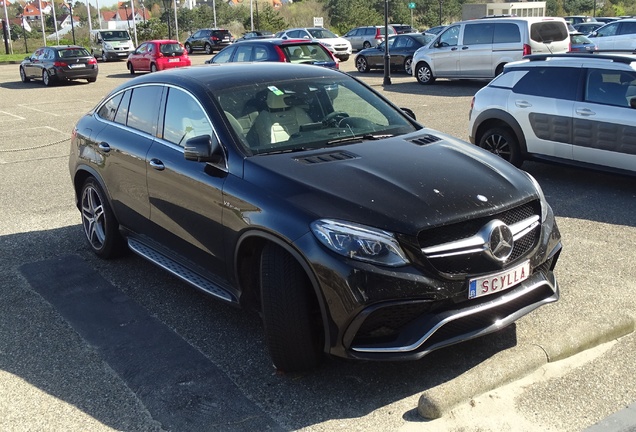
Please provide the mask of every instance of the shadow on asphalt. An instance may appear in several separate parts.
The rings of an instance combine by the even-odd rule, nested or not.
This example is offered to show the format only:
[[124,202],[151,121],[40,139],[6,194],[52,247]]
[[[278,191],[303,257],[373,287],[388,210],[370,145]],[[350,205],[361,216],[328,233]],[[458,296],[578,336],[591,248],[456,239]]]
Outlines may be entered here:
[[[136,429],[131,425],[134,416],[116,405],[126,402],[110,396],[102,374],[84,376],[77,372],[85,370],[80,357],[70,357],[75,353],[70,342],[47,333],[48,321],[60,321],[54,309],[47,305],[48,317],[35,316],[24,322],[24,308],[31,310],[42,309],[44,300],[38,296],[23,282],[18,268],[26,263],[37,263],[51,257],[69,253],[78,255],[105,279],[201,352],[249,397],[285,429],[298,429],[334,419],[358,417],[452,379],[481,363],[498,352],[516,345],[516,326],[512,325],[496,333],[434,352],[419,361],[398,363],[346,361],[339,359],[327,359],[319,369],[303,374],[278,374],[272,367],[265,346],[260,319],[256,314],[234,308],[213,299],[181,282],[132,253],[118,260],[106,261],[96,258],[84,243],[82,228],[78,225],[52,230],[18,234],[0,237],[0,246],[11,258],[10,267],[16,271],[4,284],[10,286],[15,298],[10,304],[2,307],[7,328],[22,331],[21,342],[0,356],[0,369],[15,375],[52,396],[72,405],[104,424],[118,430]],[[35,331],[50,339],[45,343],[24,339]],[[163,361],[149,354],[148,364]],[[412,421],[423,421],[417,415],[409,416]],[[68,331],[58,333],[68,338]],[[20,321],[20,325],[12,326],[13,321]]]
[[534,176],[541,185],[548,201],[552,207],[557,217],[566,217],[626,226],[636,226],[636,184],[635,177],[555,164],[525,161],[521,168]]
[[[0,88],[3,88],[11,90],[22,90],[30,88],[36,88],[45,90],[51,88],[44,86],[41,80],[31,80],[30,82],[26,83],[21,82],[19,78],[19,74],[16,73],[16,81],[12,82],[4,82],[0,83]],[[86,85],[90,84],[84,78],[83,80],[63,81],[53,84],[54,87],[79,86]]]

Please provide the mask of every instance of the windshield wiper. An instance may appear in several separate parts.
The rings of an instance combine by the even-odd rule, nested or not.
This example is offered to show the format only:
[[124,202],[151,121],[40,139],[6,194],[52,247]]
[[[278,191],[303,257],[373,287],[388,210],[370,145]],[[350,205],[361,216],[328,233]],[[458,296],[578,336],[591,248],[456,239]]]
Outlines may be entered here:
[[350,136],[327,141],[326,145],[332,145],[346,143],[357,142],[361,142],[367,140],[378,140],[393,137],[393,134],[366,134],[362,135]]

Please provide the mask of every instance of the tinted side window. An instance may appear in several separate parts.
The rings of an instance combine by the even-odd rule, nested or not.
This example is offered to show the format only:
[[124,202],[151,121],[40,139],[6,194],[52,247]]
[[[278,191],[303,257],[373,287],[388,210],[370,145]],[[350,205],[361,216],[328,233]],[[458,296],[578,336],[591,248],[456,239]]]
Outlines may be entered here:
[[494,23],[482,23],[478,24],[466,24],[464,31],[463,44],[466,45],[487,44],[491,44],[493,40],[494,28]]
[[521,41],[521,37],[520,33],[519,28],[516,24],[510,23],[496,23],[495,26],[493,41],[495,43],[512,43]]
[[175,88],[170,88],[168,95],[166,108],[165,112],[163,138],[168,141],[181,146],[189,139],[197,136],[206,135],[212,135],[212,128],[203,110],[190,94]]
[[530,33],[531,39],[537,42],[560,41],[566,40],[569,36],[567,26],[558,21],[548,21],[546,22],[538,22],[532,24]]
[[162,87],[156,86],[146,86],[133,89],[128,116],[127,125],[134,128],[154,136],[156,133],[159,108],[162,92]]
[[128,112],[130,103],[130,99],[132,92],[131,90],[127,90],[124,95],[117,111],[115,118],[115,122],[125,125],[127,121]]
[[590,70],[587,77],[585,92],[585,101],[588,102],[618,106],[629,107],[631,99],[636,95],[636,74],[623,71],[609,70]]
[[225,63],[229,61],[232,55],[235,50],[234,48],[229,48],[223,50],[216,55],[212,60],[213,63]]
[[247,62],[252,60],[251,55],[252,57],[252,47],[250,46],[241,45],[237,47],[234,61],[241,62]]
[[98,110],[97,115],[105,120],[114,121],[117,110],[122,99],[123,93],[120,93],[107,101],[102,107]]
[[636,22],[622,22],[621,25],[620,30],[620,34],[635,34],[636,32]]
[[553,67],[538,67],[529,69],[527,74],[521,78],[513,88],[514,93],[568,100],[575,100],[578,86],[578,69]]

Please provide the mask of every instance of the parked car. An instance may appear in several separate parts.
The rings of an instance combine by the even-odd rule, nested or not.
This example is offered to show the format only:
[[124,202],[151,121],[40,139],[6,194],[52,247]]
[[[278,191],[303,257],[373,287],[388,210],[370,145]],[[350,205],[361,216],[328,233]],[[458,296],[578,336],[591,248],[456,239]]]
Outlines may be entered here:
[[598,46],[599,51],[617,51],[636,52],[636,19],[624,19],[608,23],[589,34],[588,38]]
[[127,58],[128,55],[136,49],[128,30],[120,29],[97,29],[91,31],[89,36],[90,54],[104,62],[115,59],[118,60]]
[[234,39],[231,33],[225,29],[211,28],[213,29],[202,29],[197,31],[185,41],[184,46],[188,53],[191,54],[195,51],[203,51],[207,54],[211,54],[213,51],[217,51],[232,43]]
[[440,26],[435,26],[428,29],[423,32],[424,33],[438,34],[448,26],[446,25],[438,25]]
[[573,25],[573,28],[578,32],[582,33],[586,35],[599,28],[603,26],[605,24],[601,22],[584,22],[577,24]]
[[598,52],[598,47],[589,39],[585,35],[581,33],[570,33],[570,48],[569,52],[584,52],[592,54]]
[[[389,37],[389,53],[391,68],[393,70],[400,70],[412,76],[412,61],[414,53],[421,47],[426,45],[434,39],[437,35],[427,34],[414,33],[410,34],[405,34]],[[376,47],[364,49],[357,54],[355,58],[356,69],[360,72],[365,73],[376,68],[384,69],[385,41]]]
[[616,17],[595,17],[597,22],[606,23],[612,22],[620,19],[622,18]]
[[89,83],[96,82],[98,74],[98,65],[96,59],[83,46],[67,45],[40,47],[31,55],[25,58],[19,66],[19,70],[21,81],[25,83],[33,79],[41,79],[45,86],[51,86],[57,82],[81,79],[86,79]]
[[574,25],[586,22],[596,22],[596,18],[591,16],[586,16],[581,15],[577,16],[565,16],[564,18],[567,23]]
[[255,62],[266,61],[309,64],[339,69],[339,62],[331,52],[320,43],[301,39],[300,40],[290,39],[286,40],[274,38],[270,39],[263,39],[258,38],[235,43],[223,49],[206,63]]
[[414,33],[418,32],[418,30],[414,28],[410,25],[404,24],[390,24],[390,26],[394,29],[397,34]]
[[[110,258],[128,248],[194,286],[227,303],[258,311],[264,323],[264,337],[275,366],[284,372],[312,368],[321,361],[324,352],[341,357],[366,360],[417,359],[434,350],[501,329],[540,306],[558,300],[559,293],[554,271],[562,246],[554,215],[535,179],[490,153],[417,123],[407,109],[399,109],[373,89],[345,73],[333,69],[265,61],[183,68],[139,76],[120,85],[78,121],[72,133],[69,167],[87,244],[101,258]],[[255,107],[259,112],[246,134],[238,121]]]
[[270,32],[272,31],[267,31],[256,30],[245,33],[242,37],[235,39],[235,42],[237,42],[250,39],[261,38],[270,38],[274,37],[274,33]]
[[530,18],[518,17],[514,18],[492,18],[463,21],[448,26],[429,44],[419,49],[413,57],[413,75],[420,84],[432,84],[438,78],[491,79],[500,74],[505,64],[513,61],[520,60],[523,56],[535,53],[564,53],[568,51],[570,42],[569,33],[565,21],[561,18],[534,17]]
[[536,55],[505,66],[504,73],[476,93],[471,107],[469,133],[470,141],[498,155],[517,166],[527,159],[554,161],[586,167],[636,174],[636,155],[633,149],[633,138],[636,133],[636,64],[634,56],[571,54],[558,55]]
[[[364,26],[355,28],[346,33],[343,38],[350,42],[352,49],[358,50],[370,48],[376,46],[385,40],[385,26]],[[393,27],[388,28],[389,35],[395,35],[397,33]]]
[[142,71],[154,72],[173,68],[191,66],[191,61],[184,47],[176,40],[152,40],[143,43],[132,53],[129,56],[127,60],[127,68],[131,74]]
[[276,36],[283,39],[304,39],[316,41],[321,43],[334,54],[334,56],[343,62],[348,60],[352,52],[352,48],[350,42],[347,40],[338,36],[325,28],[318,27],[316,28],[300,28],[290,29],[277,33]]

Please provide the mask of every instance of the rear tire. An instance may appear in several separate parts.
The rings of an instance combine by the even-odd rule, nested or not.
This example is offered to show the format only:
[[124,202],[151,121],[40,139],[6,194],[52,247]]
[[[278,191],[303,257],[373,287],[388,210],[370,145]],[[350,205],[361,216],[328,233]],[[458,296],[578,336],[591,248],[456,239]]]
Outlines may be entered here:
[[119,231],[119,226],[105,194],[97,181],[94,177],[87,178],[82,187],[80,197],[80,209],[82,216],[82,223],[85,235],[90,246],[94,253],[100,257],[106,259],[115,257],[121,254],[125,249],[125,242]]
[[52,79],[50,75],[46,69],[42,71],[42,80],[44,85],[48,87],[52,86]]
[[213,52],[212,46],[208,43],[206,43],[204,49],[205,53],[209,55]]
[[519,144],[514,134],[506,127],[497,126],[489,129],[482,135],[479,141],[479,146],[484,149],[502,158],[517,167],[521,166],[523,161]]
[[363,49],[367,49],[372,47],[371,46],[370,42],[366,41],[364,41],[363,45]]
[[87,78],[87,82],[89,83],[93,83],[96,82],[97,78]]
[[368,62],[364,56],[358,56],[356,59],[356,68],[359,72],[364,73],[365,73],[369,72],[370,68],[368,64]]
[[285,372],[303,371],[315,368],[322,361],[322,330],[320,312],[307,276],[297,261],[278,245],[270,244],[264,248],[261,258],[261,302],[266,341],[270,355],[276,368]]
[[407,57],[409,58],[406,58],[403,64],[403,69],[406,74],[412,76],[412,57]]

